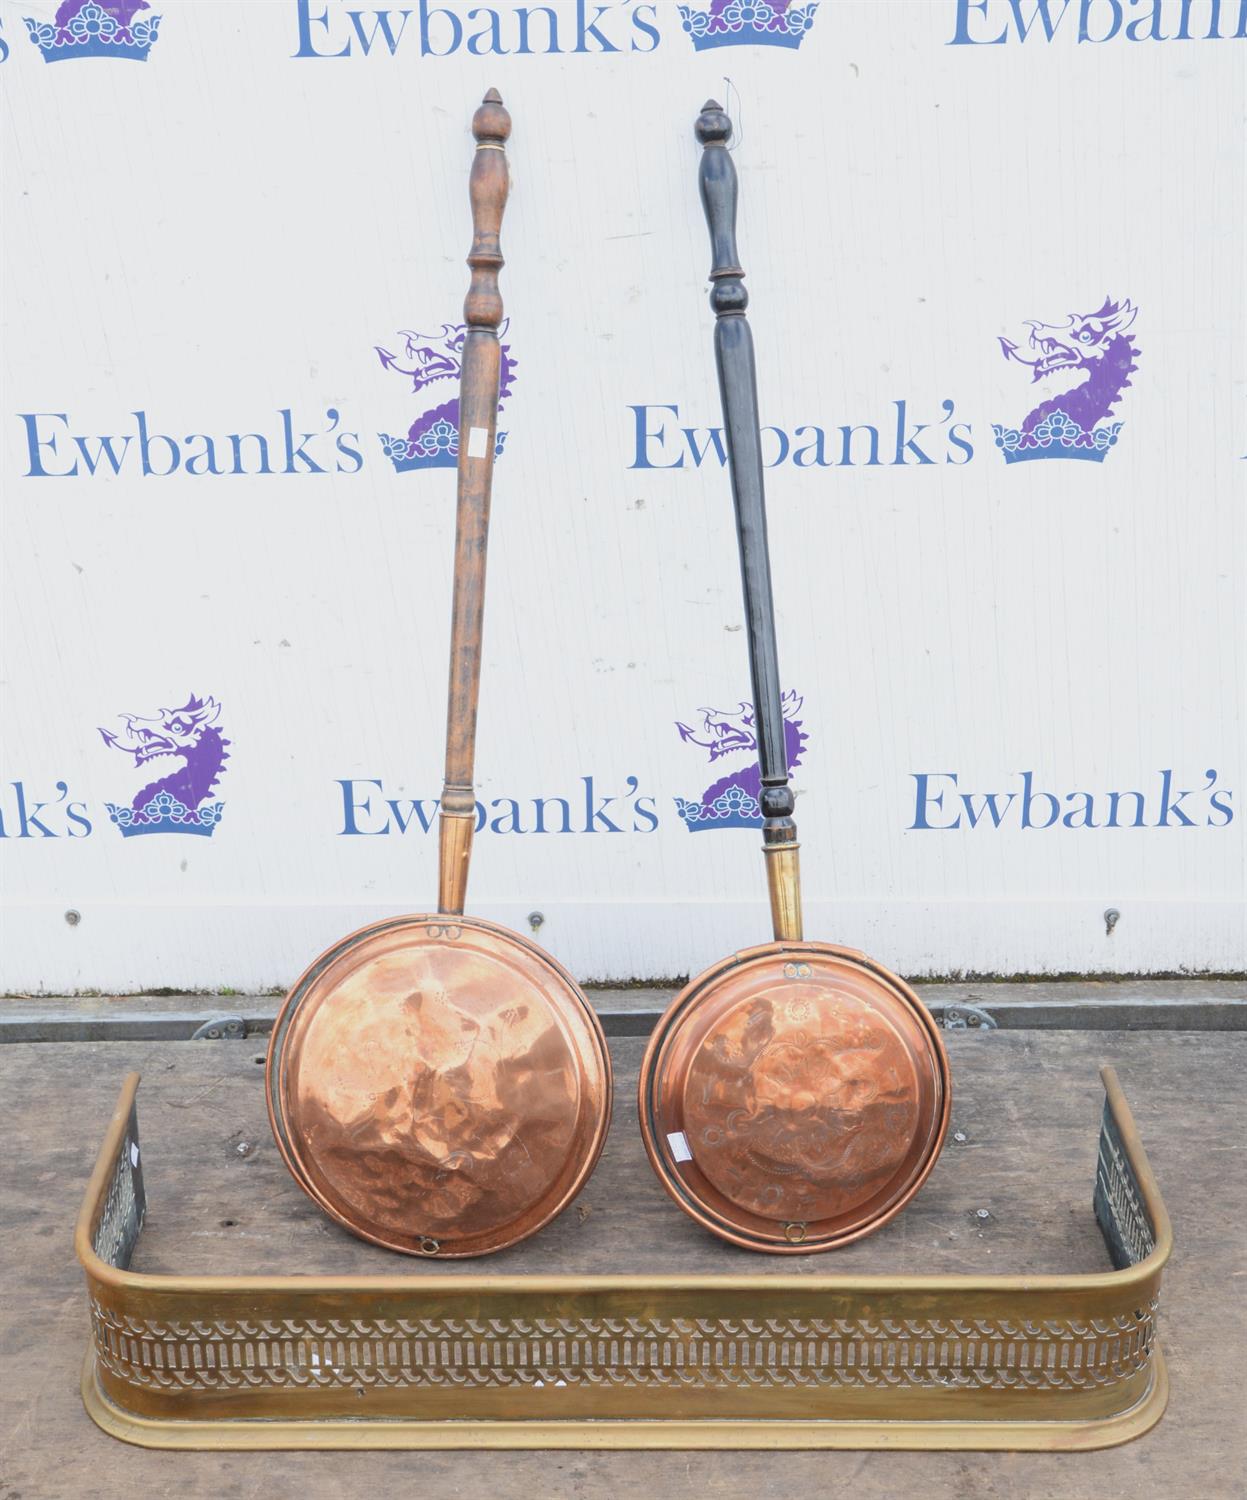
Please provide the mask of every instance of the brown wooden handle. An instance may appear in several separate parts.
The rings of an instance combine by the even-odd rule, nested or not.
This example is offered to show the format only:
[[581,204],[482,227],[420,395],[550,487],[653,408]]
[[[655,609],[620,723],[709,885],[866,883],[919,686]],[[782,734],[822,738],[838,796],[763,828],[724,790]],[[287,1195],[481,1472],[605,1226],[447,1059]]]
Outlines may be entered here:
[[474,757],[481,658],[487,547],[501,359],[498,331],[503,311],[497,276],[504,263],[498,239],[510,186],[505,145],[512,121],[496,90],[490,89],[473,117],[472,128],[477,144],[468,183],[473,219],[473,244],[467,259],[472,275],[464,307],[466,330],[461,366],[459,409],[457,511],[445,768],[439,825],[439,912],[456,915],[463,912],[475,816]]

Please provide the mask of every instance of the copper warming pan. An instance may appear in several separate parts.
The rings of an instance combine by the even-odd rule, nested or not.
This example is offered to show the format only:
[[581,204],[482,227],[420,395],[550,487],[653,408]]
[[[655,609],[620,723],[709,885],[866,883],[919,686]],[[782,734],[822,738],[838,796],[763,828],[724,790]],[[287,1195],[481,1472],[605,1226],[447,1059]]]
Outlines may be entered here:
[[859,952],[803,938],[793,792],[788,783],[769,560],[753,347],[735,235],[737,178],[727,149],[732,123],[717,103],[709,101],[695,124],[701,145],[700,188],[712,244],[711,305],[716,315],[715,348],[739,544],[762,785],[763,837],[775,941],[733,954],[697,977],[678,994],[651,1037],[639,1078],[639,1113],[647,1154],[674,1202],[708,1229],[730,1242],[762,1252],[800,1254],[833,1249],[876,1230],[899,1212],[923,1184],[943,1145],[952,1102],[946,1052],[930,1013],[904,981]]
[[487,541],[500,365],[499,231],[509,185],[505,146],[512,123],[496,91],[490,90],[471,122],[477,143],[469,181],[474,230],[460,391],[457,517],[445,780],[439,814],[439,896],[437,913],[379,921],[344,939],[318,957],[293,987],[278,1015],[265,1066],[269,1113],[278,1148],[299,1185],[332,1217],[363,1239],[413,1255],[464,1257],[500,1250],[536,1232],[571,1201],[595,1166],[609,1125],[612,1090],[610,1061],[600,1023],[574,979],[535,944],[503,927],[462,914],[476,813],[473,774]]

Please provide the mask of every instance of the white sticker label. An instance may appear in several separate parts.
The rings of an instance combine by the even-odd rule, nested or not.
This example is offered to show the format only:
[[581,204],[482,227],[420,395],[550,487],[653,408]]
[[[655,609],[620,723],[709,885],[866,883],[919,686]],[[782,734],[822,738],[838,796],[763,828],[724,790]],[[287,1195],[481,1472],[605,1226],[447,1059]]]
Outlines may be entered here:
[[469,431],[467,453],[470,458],[482,458],[486,456],[488,443],[488,430],[473,426]]
[[675,1132],[667,1135],[668,1144],[677,1162],[691,1161],[692,1155],[687,1138],[684,1132]]
[[132,1142],[130,1146],[130,1157],[133,1168],[138,1165],[140,1157],[139,1149],[136,1143]]

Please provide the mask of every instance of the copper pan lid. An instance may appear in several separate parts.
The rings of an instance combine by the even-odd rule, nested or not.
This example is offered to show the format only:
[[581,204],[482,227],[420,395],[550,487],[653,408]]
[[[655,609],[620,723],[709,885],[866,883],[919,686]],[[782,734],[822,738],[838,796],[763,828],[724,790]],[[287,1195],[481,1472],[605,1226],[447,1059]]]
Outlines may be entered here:
[[829,1250],[866,1235],[899,1213],[930,1173],[947,1131],[951,1100],[948,1062],[938,1030],[922,1002],[901,980],[862,954],[821,942],[777,942],[737,953],[698,976],[678,995],[652,1035],[640,1072],[639,1113],[647,1153],[666,1190],[685,1211],[721,1238],[750,1249],[790,1254]]
[[268,1105],[275,1138],[296,1181],[326,1212],[358,1236],[397,1251],[441,1257],[474,1256],[505,1248],[535,1233],[569,1204],[597,1163],[610,1121],[611,1071],[601,1024],[573,980],[550,956],[515,933],[475,918],[417,915],[378,923],[346,938],[316,961],[295,985],[278,1015],[269,1054]]

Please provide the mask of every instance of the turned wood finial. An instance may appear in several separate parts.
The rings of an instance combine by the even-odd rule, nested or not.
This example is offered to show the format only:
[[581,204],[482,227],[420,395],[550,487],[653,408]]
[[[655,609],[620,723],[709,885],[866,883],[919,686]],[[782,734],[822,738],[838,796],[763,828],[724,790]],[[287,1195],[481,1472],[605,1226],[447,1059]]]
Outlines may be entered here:
[[703,146],[713,144],[725,144],[731,137],[733,128],[731,120],[717,101],[709,98],[704,105],[694,127],[696,137]]
[[497,90],[491,87],[483,97],[482,103],[475,113],[472,122],[473,134],[478,143],[492,142],[502,144],[508,139],[511,131],[511,118]]
[[742,279],[745,273],[740,265],[736,239],[738,185],[735,167],[726,145],[732,134],[732,122],[716,101],[709,99],[695,122],[695,135],[704,148],[699,170],[700,192],[711,239],[712,260],[710,304],[717,317],[744,314],[749,300]]
[[511,132],[511,118],[496,89],[489,89],[474,115],[471,127],[478,146],[468,182],[473,221],[473,243],[467,260],[473,274],[464,306],[464,320],[470,327],[496,331],[501,321],[503,309],[498,286],[498,272],[504,264],[499,242],[502,217],[509,191],[509,174],[504,146]]

